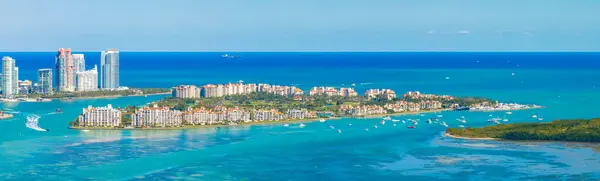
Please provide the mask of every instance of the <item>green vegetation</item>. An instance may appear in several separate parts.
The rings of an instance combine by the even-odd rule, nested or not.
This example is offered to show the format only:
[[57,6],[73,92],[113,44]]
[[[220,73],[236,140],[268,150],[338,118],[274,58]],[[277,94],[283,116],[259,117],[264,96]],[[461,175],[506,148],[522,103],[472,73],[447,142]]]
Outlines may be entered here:
[[[217,106],[233,107],[236,106],[249,109],[275,109],[281,112],[285,112],[289,109],[306,109],[312,111],[318,111],[331,112],[337,115],[342,114],[339,108],[343,105],[376,105],[381,106],[403,100],[410,102],[417,102],[429,100],[441,101],[445,108],[453,104],[458,104],[467,106],[487,102],[495,102],[484,98],[457,98],[450,100],[440,98],[430,99],[414,99],[404,98],[388,100],[385,96],[380,96],[370,99],[365,96],[346,97],[340,96],[312,95],[314,96],[305,95],[293,97],[263,92],[254,92],[250,94],[238,95],[229,95],[221,97],[215,97],[191,99],[183,99],[167,97],[162,100],[155,102],[159,106],[166,106],[174,109],[183,111],[189,108],[205,107],[211,109]],[[393,110],[388,110],[388,113],[393,113]]]
[[550,123],[528,123],[504,124],[479,128],[468,128],[464,129],[458,128],[448,128],[446,132],[452,135],[459,136],[477,138],[497,138],[509,140],[541,140],[564,141],[596,142],[600,142],[600,118],[586,120],[582,119],[574,120],[557,120]]
[[96,91],[74,92],[59,92],[52,94],[47,95],[43,94],[31,94],[27,96],[30,98],[70,98],[91,97],[117,96],[122,96],[141,95],[148,94],[169,93],[171,89],[165,88],[143,88],[139,89],[135,88],[136,89],[132,88],[128,90],[100,90]]

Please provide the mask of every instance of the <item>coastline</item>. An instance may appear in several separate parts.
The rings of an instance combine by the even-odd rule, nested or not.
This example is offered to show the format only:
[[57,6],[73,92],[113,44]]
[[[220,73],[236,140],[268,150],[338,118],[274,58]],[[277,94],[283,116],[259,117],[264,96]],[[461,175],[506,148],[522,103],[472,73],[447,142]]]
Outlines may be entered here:
[[439,112],[450,111],[453,109],[449,109],[449,108],[447,109],[428,110],[417,111],[411,112],[402,112],[386,114],[380,114],[361,116],[347,116],[343,118],[372,118],[379,117],[392,116],[411,115],[427,113],[432,113]]
[[81,130],[178,130],[191,129],[208,128],[231,127],[241,126],[264,125],[270,124],[274,125],[279,124],[294,123],[313,122],[321,120],[319,119],[334,120],[338,120],[344,118],[337,117],[332,118],[313,118],[305,119],[289,120],[273,121],[251,122],[245,122],[235,125],[187,125],[179,127],[164,127],[142,128],[116,128],[94,127],[80,127],[76,126],[76,127],[69,126],[68,129]]
[[444,131],[444,136],[456,139],[460,139],[473,140],[500,140],[496,138],[485,137],[481,138],[466,137],[453,135],[449,133],[445,132]]
[[[127,95],[114,95],[106,96],[88,97],[73,97],[72,99],[94,99],[111,98],[128,97],[134,97],[145,96],[162,95],[171,94],[171,92],[165,92],[163,93],[159,93],[145,94]],[[71,98],[51,98],[49,99],[56,100],[62,100],[69,99]]]
[[[44,103],[51,102],[54,100],[72,100],[79,99],[77,100],[86,99],[97,99],[110,98],[129,97],[148,96],[159,95],[163,95],[172,94],[169,92],[166,92],[162,93],[143,94],[135,95],[114,95],[106,96],[86,97],[73,97],[53,98],[41,98],[44,99],[49,99],[49,101],[24,101],[16,99],[15,100],[17,101],[13,101],[1,100],[0,102],[8,103],[15,102],[19,102],[38,103]],[[29,98],[32,99],[38,99],[36,98]]]
[[92,127],[73,127],[69,126],[68,129],[83,130],[181,130],[186,129],[209,128],[227,127],[242,126],[261,125],[272,124],[274,125],[279,124],[294,123],[311,122],[318,121],[321,119],[325,119],[329,121],[332,120],[338,120],[346,118],[374,118],[388,116],[412,115],[417,114],[436,112],[448,111],[453,109],[440,109],[438,110],[428,110],[412,112],[403,112],[388,114],[380,114],[364,116],[346,116],[326,118],[311,118],[307,119],[287,120],[273,121],[251,122],[245,122],[235,125],[187,125],[179,127],[164,127],[142,128],[114,128]]

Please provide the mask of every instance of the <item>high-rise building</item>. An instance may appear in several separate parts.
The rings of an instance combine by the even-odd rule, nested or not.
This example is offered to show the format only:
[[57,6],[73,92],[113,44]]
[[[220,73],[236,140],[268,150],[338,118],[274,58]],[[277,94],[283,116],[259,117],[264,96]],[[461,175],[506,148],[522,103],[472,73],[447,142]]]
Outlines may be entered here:
[[52,80],[53,78],[52,73],[52,69],[46,68],[48,69],[39,69],[38,72],[38,92],[42,94],[51,94],[53,93],[52,89],[53,87]]
[[97,68],[95,65],[94,68],[90,70],[85,71],[77,72],[77,91],[94,91],[98,89],[98,75]]
[[57,91],[71,92],[75,91],[75,74],[74,70],[73,57],[71,53],[71,49],[69,47],[68,49],[60,48],[56,57],[56,69],[55,73],[56,79],[55,79]]
[[111,48],[106,51],[102,51],[101,56],[100,79],[100,87],[103,89],[115,89],[119,88],[119,52],[116,48]]
[[178,98],[199,98],[200,96],[201,90],[202,89],[193,85],[181,85],[172,88],[172,96]]
[[74,72],[77,73],[77,72],[81,72],[85,71],[85,61],[84,54],[72,54],[73,60]]
[[12,58],[6,56],[2,58],[2,86],[3,96],[6,97],[13,97],[17,95],[18,93],[18,67],[15,66],[15,60]]

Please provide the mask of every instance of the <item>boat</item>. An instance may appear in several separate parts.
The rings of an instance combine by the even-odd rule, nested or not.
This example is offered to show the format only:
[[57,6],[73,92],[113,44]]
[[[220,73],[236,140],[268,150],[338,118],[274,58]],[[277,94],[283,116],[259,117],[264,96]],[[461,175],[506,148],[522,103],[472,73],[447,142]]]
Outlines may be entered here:
[[462,125],[459,125],[459,127],[464,128],[466,126]]
[[456,111],[467,111],[471,109],[468,107],[457,107],[453,109]]
[[300,123],[299,127],[302,127],[300,128],[305,127],[305,124],[301,123]]
[[392,122],[399,122],[401,120],[393,119]]
[[369,129],[367,128],[365,128],[365,131],[369,131]]
[[535,115],[532,115],[532,118],[537,118],[537,115],[533,114]]
[[396,126],[396,124],[393,124],[393,126]]
[[491,117],[494,115],[490,114],[487,116]]
[[424,114],[420,114],[420,116],[426,116]]
[[540,121],[542,121],[544,119],[540,117],[540,118],[537,119]]
[[350,123],[347,125],[352,126],[352,124]]
[[91,130],[81,130],[84,132],[89,132]]
[[444,116],[442,115],[437,115],[438,118],[442,118]]
[[383,120],[391,120],[391,117],[387,116],[388,117],[384,117]]
[[510,74],[513,76],[516,74],[514,73]]
[[449,77],[445,77],[446,80],[449,80],[451,78]]
[[432,123],[431,119],[428,119],[427,122],[429,124],[431,124]]
[[407,127],[410,129],[413,129],[417,127],[413,125],[411,125]]
[[339,133],[343,132],[339,129],[336,131]]
[[376,125],[372,126],[375,128],[378,128],[378,126]]
[[383,120],[379,123],[382,125],[386,124],[385,123],[385,121]]
[[57,108],[55,112],[58,113],[62,113],[63,111],[59,108]]
[[459,120],[459,122],[464,123],[468,122],[467,121],[463,119],[461,120]]
[[334,126],[330,126],[331,129],[334,129]]
[[490,119],[489,119],[485,122],[494,122],[494,120]]
[[323,119],[318,120],[323,123],[323,122],[327,122],[325,121],[327,120]]
[[445,123],[447,122],[442,122],[441,125],[445,127],[447,127],[449,126]]
[[406,121],[404,120],[402,120],[402,123],[406,123]]
[[511,112],[506,112],[506,114],[510,114],[509,115],[513,113]]
[[465,116],[461,116],[462,119],[465,119]]
[[508,122],[510,120],[506,119],[503,119],[503,122]]
[[283,124],[284,127],[288,127],[290,125],[288,124]]
[[355,87],[357,85],[354,83],[352,83],[351,86]]

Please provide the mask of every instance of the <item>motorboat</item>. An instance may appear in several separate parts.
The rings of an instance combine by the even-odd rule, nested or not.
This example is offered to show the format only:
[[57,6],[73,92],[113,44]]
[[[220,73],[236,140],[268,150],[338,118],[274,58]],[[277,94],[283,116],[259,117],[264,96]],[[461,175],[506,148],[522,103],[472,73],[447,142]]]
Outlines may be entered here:
[[447,122],[442,122],[441,125],[445,127],[447,127],[449,126],[445,123]]
[[532,115],[532,118],[537,118],[537,115],[533,114],[535,115]]
[[407,127],[410,129],[413,129],[417,127],[413,125],[411,125]]
[[339,133],[343,132],[339,129],[336,131]]
[[388,117],[384,117],[383,120],[391,120],[391,117],[387,116]]
[[386,124],[385,123],[385,121],[383,120],[379,123],[382,125]]
[[302,127],[300,128],[305,127],[305,124],[301,123],[300,123],[299,127]]
[[283,124],[284,127],[288,127],[290,125],[288,124]]
[[327,120],[323,119],[318,120],[323,123],[323,122],[327,122],[325,121]]
[[460,128],[464,128],[466,126],[462,125],[459,125]]

